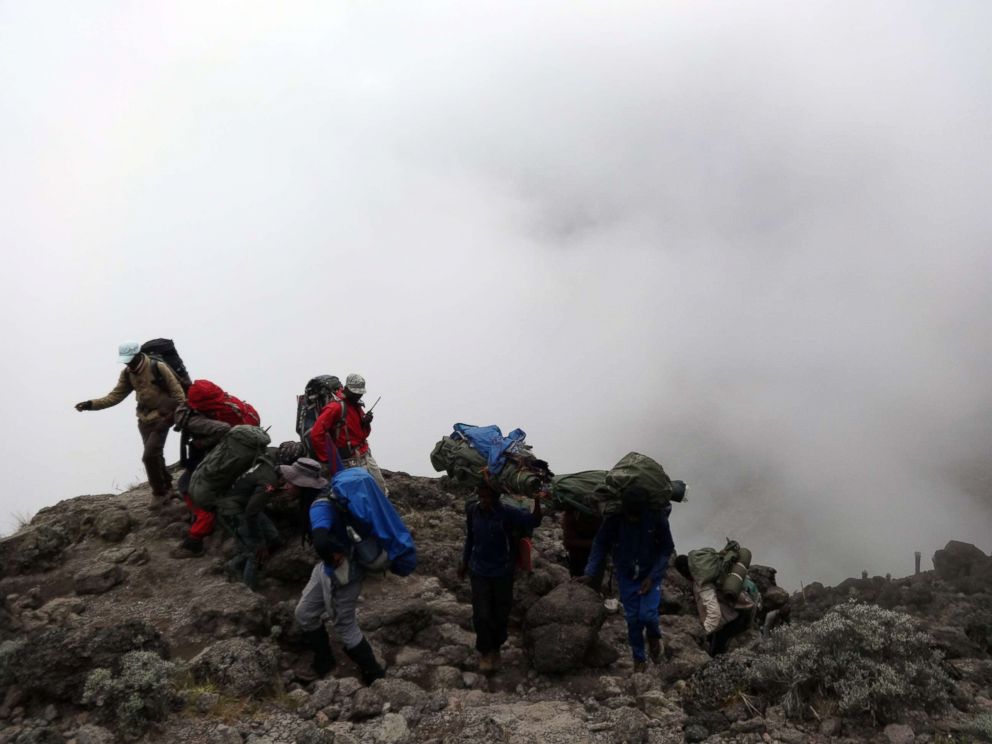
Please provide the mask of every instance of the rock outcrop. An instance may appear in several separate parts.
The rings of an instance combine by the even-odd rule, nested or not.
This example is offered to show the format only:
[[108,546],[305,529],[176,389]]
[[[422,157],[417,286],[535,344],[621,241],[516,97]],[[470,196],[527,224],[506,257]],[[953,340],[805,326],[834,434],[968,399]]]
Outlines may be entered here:
[[[498,674],[480,674],[472,630],[469,587],[456,576],[464,528],[464,492],[446,480],[387,473],[391,497],[417,539],[420,567],[411,577],[369,577],[364,588],[358,618],[388,676],[367,688],[331,633],[338,666],[328,679],[313,680],[309,651],[293,621],[294,604],[314,562],[311,548],[301,544],[295,505],[276,505],[272,514],[287,543],[265,565],[257,593],[227,579],[222,564],[238,547],[219,531],[208,540],[205,557],[177,561],[168,555],[186,528],[186,512],[179,503],[150,512],[147,486],[118,496],[83,496],[41,511],[21,532],[0,541],[0,744],[52,741],[103,744],[141,737],[148,744],[181,741],[227,744],[317,744],[509,741],[578,743],[715,741],[919,741],[979,738],[992,727],[992,560],[978,547],[953,542],[934,556],[935,570],[904,579],[850,579],[833,588],[815,584],[792,596],[776,584],[774,567],[755,565],[751,571],[768,611],[789,606],[794,628],[805,627],[853,600],[905,615],[944,658],[932,679],[947,680],[947,705],[938,711],[917,707],[896,720],[872,723],[844,714],[824,696],[816,714],[795,715],[767,692],[748,687],[755,677],[743,662],[759,640],[757,634],[744,635],[725,663],[739,678],[707,682],[714,663],[706,651],[689,583],[672,570],[665,579],[663,604],[664,660],[635,675],[622,614],[589,587],[569,581],[559,527],[552,515],[534,535],[533,573],[517,577],[510,636]],[[787,653],[767,656],[791,664]]]

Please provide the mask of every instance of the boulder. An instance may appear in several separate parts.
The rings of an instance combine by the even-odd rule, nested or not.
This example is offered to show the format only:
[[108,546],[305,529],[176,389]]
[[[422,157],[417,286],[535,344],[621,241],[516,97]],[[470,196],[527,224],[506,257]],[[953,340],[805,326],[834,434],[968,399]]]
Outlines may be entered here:
[[409,706],[419,710],[427,703],[428,695],[422,688],[412,682],[400,679],[390,678],[383,678],[374,682],[370,689],[378,693],[384,703],[389,703],[393,711]]
[[933,557],[934,567],[939,577],[946,581],[952,581],[970,576],[980,568],[984,568],[989,559],[987,555],[973,544],[952,540],[943,549],[936,551]]
[[903,724],[897,724],[893,723],[884,727],[883,734],[889,744],[912,744],[915,740],[915,734],[913,730],[910,726]]
[[363,612],[362,624],[363,630],[375,633],[377,639],[386,643],[396,645],[407,644],[422,630],[432,624],[433,616],[426,602],[419,598],[413,598],[394,601],[385,601],[369,608],[367,614]]
[[109,542],[120,543],[130,531],[132,526],[132,521],[127,510],[123,508],[112,508],[102,511],[96,518],[94,527],[101,538]]
[[600,595],[589,587],[576,582],[565,582],[535,602],[525,614],[524,648],[535,669],[543,673],[560,673],[570,671],[580,667],[588,653],[593,649],[606,614]]
[[74,575],[73,580],[76,593],[80,595],[105,593],[125,580],[126,574],[119,564],[111,563],[96,562],[86,566]]
[[275,684],[278,673],[278,657],[275,648],[268,643],[242,638],[233,638],[220,641],[206,648],[190,661],[189,669],[198,681],[210,680],[228,694],[240,697],[254,696],[270,690]]
[[61,525],[40,524],[36,526],[30,525],[8,537],[0,538],[0,577],[15,575],[21,573],[45,571],[58,565],[63,549],[72,542],[67,530]]
[[0,686],[17,685],[24,693],[35,696],[44,701],[77,701],[89,672],[95,668],[116,669],[121,656],[132,651],[150,651],[162,656],[168,656],[168,648],[157,629],[143,621],[131,620],[113,626],[93,628],[89,627],[72,628],[50,627],[27,633],[16,641],[0,644]]

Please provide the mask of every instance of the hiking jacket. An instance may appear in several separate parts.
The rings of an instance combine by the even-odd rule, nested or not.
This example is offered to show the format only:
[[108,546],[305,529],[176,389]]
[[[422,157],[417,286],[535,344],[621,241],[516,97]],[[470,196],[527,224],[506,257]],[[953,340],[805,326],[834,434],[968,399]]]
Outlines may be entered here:
[[274,448],[268,448],[266,455],[259,458],[251,468],[237,479],[232,487],[217,501],[216,512],[223,516],[243,515],[248,518],[253,518],[262,512],[274,494],[266,486],[275,486],[279,480],[279,474],[275,464]]
[[640,581],[649,576],[653,582],[661,581],[674,546],[668,521],[668,512],[664,510],[646,510],[639,521],[629,521],[622,512],[607,516],[594,539],[585,575],[596,576],[601,573],[607,552],[611,550],[615,569],[623,577]]
[[[362,424],[363,406],[340,398],[327,404],[318,416],[310,434],[311,444],[316,458],[322,462],[328,462],[329,447],[332,443],[338,450],[343,460],[353,455],[341,450],[350,450],[360,455],[369,452],[367,438],[371,431],[371,426]],[[338,427],[344,408],[344,422]],[[328,441],[333,437],[333,442]]]
[[[142,353],[143,359],[136,372],[127,366],[121,371],[117,384],[106,396],[91,400],[91,410],[99,410],[111,407],[121,402],[134,390],[137,400],[136,414],[140,423],[152,424],[170,420],[177,406],[186,400],[181,386],[168,364],[156,362]],[[157,384],[153,365],[157,365],[165,389]]]
[[497,500],[491,512],[481,509],[477,502],[470,503],[466,510],[466,535],[462,560],[468,567],[472,575],[488,578],[511,576],[514,571],[516,559],[516,541],[542,522],[542,515],[531,513],[524,509],[503,504]]

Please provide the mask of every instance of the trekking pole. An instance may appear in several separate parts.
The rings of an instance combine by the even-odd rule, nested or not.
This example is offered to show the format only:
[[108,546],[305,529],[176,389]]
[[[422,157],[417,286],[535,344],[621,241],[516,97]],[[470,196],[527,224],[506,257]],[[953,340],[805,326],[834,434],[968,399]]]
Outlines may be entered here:
[[373,410],[381,399],[382,396],[379,396],[375,402],[372,405],[366,412],[366,415],[372,412]]

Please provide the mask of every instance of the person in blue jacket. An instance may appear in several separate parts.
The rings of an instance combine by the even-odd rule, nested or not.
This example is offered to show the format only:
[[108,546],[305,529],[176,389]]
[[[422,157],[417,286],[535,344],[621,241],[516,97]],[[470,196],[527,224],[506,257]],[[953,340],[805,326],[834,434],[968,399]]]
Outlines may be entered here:
[[313,668],[317,675],[323,678],[336,664],[329,642],[323,618],[325,614],[333,619],[333,624],[346,653],[359,669],[363,681],[368,685],[386,674],[376,659],[372,648],[358,625],[356,613],[364,572],[358,560],[348,560],[353,551],[353,542],[347,531],[348,526],[324,492],[327,482],[321,475],[321,464],[309,458],[300,458],[294,465],[281,468],[291,484],[289,470],[296,469],[306,472],[315,488],[309,490],[304,499],[309,501],[309,532],[313,547],[319,558],[295,608],[295,617],[305,638],[314,650]]
[[470,574],[473,612],[473,626],[476,633],[476,647],[480,654],[479,670],[485,674],[499,669],[501,647],[506,640],[513,595],[513,584],[519,538],[542,521],[541,493],[535,498],[533,512],[501,503],[498,495],[486,482],[478,487],[478,500],[469,504],[466,509],[466,537],[458,577],[463,579]]
[[661,663],[661,631],[659,621],[659,609],[661,597],[661,585],[674,545],[668,521],[671,506],[667,505],[662,509],[648,509],[646,492],[632,488],[624,492],[620,511],[606,517],[594,540],[582,582],[593,585],[597,576],[601,576],[606,555],[611,551],[627,625],[635,671],[644,671],[646,664],[645,635],[649,654],[653,662]]

